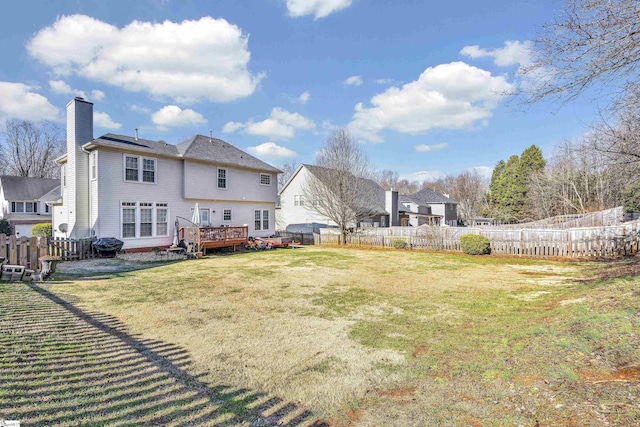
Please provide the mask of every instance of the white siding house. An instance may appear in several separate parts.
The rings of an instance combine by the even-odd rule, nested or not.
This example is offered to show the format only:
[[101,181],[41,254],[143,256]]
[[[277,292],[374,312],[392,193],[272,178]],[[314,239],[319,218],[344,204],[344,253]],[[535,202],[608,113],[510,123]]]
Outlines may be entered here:
[[58,180],[27,177],[9,176],[0,176],[0,219],[7,219],[11,225],[16,236],[23,237],[30,237],[32,226],[39,223],[50,223],[52,218],[49,202],[58,198],[59,186]]
[[[285,230],[291,225],[300,230],[300,226],[307,225],[311,228],[318,225],[331,226],[337,225],[327,217],[315,211],[310,200],[305,199],[305,188],[314,171],[317,166],[300,164],[279,192],[280,205],[276,213],[278,230]],[[364,221],[362,225],[385,227],[392,225],[398,225],[397,206],[397,191],[385,191],[377,184],[367,179],[367,192],[375,198],[370,203],[377,208],[378,214]]]
[[[107,134],[97,138],[87,134],[71,143],[69,138],[79,134],[68,129],[68,154],[58,159],[62,169],[62,201],[54,208],[54,235],[76,238],[89,237],[115,237],[125,242],[124,249],[164,246],[172,244],[176,231],[174,225],[176,217],[191,219],[193,206],[198,202],[202,225],[216,226],[233,225],[247,225],[251,236],[266,236],[275,233],[275,204],[277,196],[277,175],[280,171],[222,140],[198,135],[176,145],[121,135]],[[92,115],[92,104],[76,97],[67,107],[67,127],[79,126],[82,130]],[[76,156],[74,170],[69,158]]]

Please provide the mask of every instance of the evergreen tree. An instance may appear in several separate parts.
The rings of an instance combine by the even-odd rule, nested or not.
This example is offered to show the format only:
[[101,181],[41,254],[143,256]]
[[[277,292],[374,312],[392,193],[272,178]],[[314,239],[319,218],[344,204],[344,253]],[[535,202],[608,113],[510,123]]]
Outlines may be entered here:
[[522,152],[522,156],[513,155],[505,162],[501,160],[494,169],[490,186],[491,194],[491,200],[495,217],[501,222],[515,222],[524,220],[530,217],[531,208],[528,202],[529,180],[531,174],[544,169],[545,165],[541,150],[537,146],[533,145]]

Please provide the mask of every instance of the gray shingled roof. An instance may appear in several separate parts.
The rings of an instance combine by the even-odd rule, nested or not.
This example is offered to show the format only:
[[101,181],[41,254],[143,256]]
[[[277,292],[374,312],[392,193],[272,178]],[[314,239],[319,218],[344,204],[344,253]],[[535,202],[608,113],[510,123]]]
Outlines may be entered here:
[[[386,211],[385,194],[385,190],[373,180],[364,178],[356,178],[359,180],[365,194],[375,194],[376,198],[366,200],[365,203],[370,203],[370,206],[364,206],[374,212],[378,215],[391,214]],[[324,168],[322,167],[313,165],[303,164],[309,171],[311,173],[318,178],[322,178],[323,174],[317,172]]]
[[148,154],[213,162],[218,164],[241,167],[280,174],[280,170],[262,161],[239,149],[229,143],[219,139],[206,137],[201,135],[194,136],[176,145],[167,143],[163,141],[155,141],[114,134],[109,133],[95,139],[88,144],[92,145],[120,149]]
[[280,170],[262,161],[239,149],[227,142],[216,138],[211,138],[200,135],[197,135],[177,145],[178,150],[184,158],[201,160],[244,167],[248,168],[277,173],[281,173]]
[[413,202],[417,204],[422,206],[435,203],[444,203],[457,204],[457,201],[454,200],[432,190],[428,188],[425,188],[411,195],[405,195],[399,196],[399,203],[406,202]]
[[5,199],[9,201],[23,201],[36,200],[38,199],[60,185],[60,181],[57,179],[51,179],[11,176],[0,176],[0,183],[3,187]]

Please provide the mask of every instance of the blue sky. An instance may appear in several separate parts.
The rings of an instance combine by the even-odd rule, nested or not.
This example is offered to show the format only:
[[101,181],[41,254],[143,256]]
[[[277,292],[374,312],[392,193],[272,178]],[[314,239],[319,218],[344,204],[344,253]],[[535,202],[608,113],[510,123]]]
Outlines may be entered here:
[[195,133],[219,137],[275,165],[285,161],[310,162],[333,128],[346,126],[361,143],[378,169],[391,169],[412,180],[455,174],[472,167],[487,172],[499,161],[535,143],[549,156],[555,144],[579,136],[594,118],[598,106],[583,97],[565,106],[543,102],[523,111],[500,94],[527,84],[517,70],[529,61],[528,44],[537,27],[550,20],[562,5],[557,1],[485,1],[429,2],[418,0],[223,0],[214,2],[181,0],[99,1],[26,1],[6,3],[0,18],[0,50],[4,53],[0,74],[0,121],[8,118],[64,120],[64,106],[76,94],[94,102],[94,136],[109,132],[130,135],[139,127],[141,137],[176,143]]

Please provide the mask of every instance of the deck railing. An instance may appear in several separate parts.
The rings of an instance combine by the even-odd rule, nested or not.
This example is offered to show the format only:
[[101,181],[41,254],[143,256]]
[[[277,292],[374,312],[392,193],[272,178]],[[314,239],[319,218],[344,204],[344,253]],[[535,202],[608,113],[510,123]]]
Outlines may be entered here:
[[194,244],[197,251],[209,248],[233,246],[246,242],[248,238],[248,226],[229,226],[227,227],[181,227],[179,231],[179,238]]

